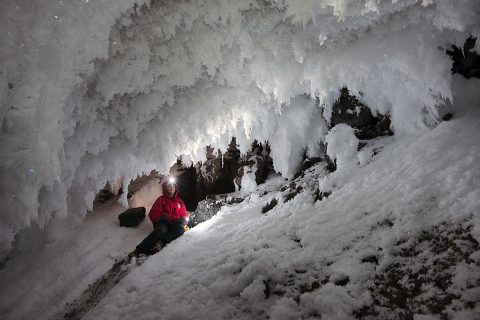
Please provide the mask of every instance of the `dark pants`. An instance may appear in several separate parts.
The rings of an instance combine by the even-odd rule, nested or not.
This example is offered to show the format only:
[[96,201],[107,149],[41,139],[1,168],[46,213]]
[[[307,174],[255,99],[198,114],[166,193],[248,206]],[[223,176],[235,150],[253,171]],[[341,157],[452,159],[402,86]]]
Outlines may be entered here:
[[179,237],[184,233],[184,227],[180,224],[174,224],[168,221],[162,221],[154,224],[154,229],[136,248],[137,251],[141,253],[148,253],[157,242],[161,241],[163,245],[169,243]]

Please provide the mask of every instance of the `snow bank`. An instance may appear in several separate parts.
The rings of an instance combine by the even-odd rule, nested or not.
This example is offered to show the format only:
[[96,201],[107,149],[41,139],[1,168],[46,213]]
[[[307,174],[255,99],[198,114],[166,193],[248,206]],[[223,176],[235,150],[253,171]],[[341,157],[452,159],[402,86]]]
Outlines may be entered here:
[[412,133],[425,129],[425,117],[435,117],[436,106],[451,98],[449,58],[443,52],[450,43],[460,44],[469,34],[480,35],[478,0],[448,1],[292,1],[288,0],[262,1],[246,0],[155,1],[148,7],[142,7],[145,1],[21,1],[5,0],[1,5],[0,61],[1,109],[0,201],[4,207],[0,224],[0,257],[9,250],[16,234],[31,225],[51,229],[55,235],[67,225],[82,220],[96,193],[107,182],[124,175],[126,183],[138,174],[155,169],[165,173],[177,155],[185,154],[194,161],[202,158],[206,144],[225,149],[234,135],[244,152],[254,139],[270,141],[276,170],[288,177],[292,175],[304,151],[312,152],[327,131],[321,114],[328,120],[332,104],[342,86],[346,86],[376,112],[392,114],[392,125],[396,133]]
[[[475,293],[479,292],[474,279],[478,279],[478,243],[472,247],[470,261],[464,256],[459,264],[446,268],[438,259],[451,259],[454,254],[442,245],[432,248],[414,241],[435,227],[432,237],[442,237],[440,230],[471,226],[471,232],[461,231],[451,241],[459,244],[472,235],[478,240],[480,201],[477,177],[480,172],[480,148],[470,148],[480,137],[479,126],[480,110],[476,104],[462,118],[442,123],[434,129],[414,137],[383,138],[373,143],[379,153],[365,166],[351,170],[339,170],[329,175],[325,172],[306,171],[304,178],[294,182],[304,190],[287,202],[280,188],[264,194],[263,185],[241,204],[225,207],[212,219],[195,227],[131,273],[95,308],[86,315],[85,319],[157,319],[209,319],[214,318],[263,319],[267,316],[276,319],[356,319],[355,312],[362,313],[362,307],[372,306],[379,314],[367,314],[363,318],[390,319],[409,312],[421,319],[448,314],[450,318],[474,318],[478,311]],[[394,276],[400,287],[422,292],[409,296],[408,304],[390,305],[380,304],[373,298],[379,284],[377,276],[383,275],[394,266],[401,269]],[[331,180],[332,193],[328,198],[314,202],[310,183],[318,176]],[[273,198],[280,199],[279,204],[266,214],[261,214],[261,208]],[[396,284],[389,283],[384,294],[397,301]],[[431,297],[437,297],[436,305],[440,310],[427,308]],[[410,244],[415,254],[403,249],[402,244]],[[456,296],[453,301],[438,299],[444,296]],[[420,281],[427,285],[414,289],[414,284]],[[400,266],[414,271],[409,276]],[[452,283],[442,276],[454,275]],[[418,273],[426,262],[425,273]]]

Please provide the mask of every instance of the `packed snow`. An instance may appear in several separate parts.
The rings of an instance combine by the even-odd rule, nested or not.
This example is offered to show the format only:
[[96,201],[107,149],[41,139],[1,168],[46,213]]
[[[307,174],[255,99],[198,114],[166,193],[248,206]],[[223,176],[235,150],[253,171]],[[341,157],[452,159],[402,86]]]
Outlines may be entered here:
[[392,128],[397,135],[417,133],[438,122],[437,107],[452,98],[450,69],[451,62],[445,51],[452,43],[460,46],[469,35],[480,36],[479,2],[475,0],[346,1],[231,0],[167,1],[110,0],[94,1],[3,0],[0,9],[0,107],[0,162],[2,217],[0,221],[0,256],[4,256],[24,238],[41,230],[46,242],[56,239],[83,220],[97,192],[107,182],[124,177],[124,190],[132,178],[155,169],[164,173],[181,154],[195,162],[203,158],[205,145],[225,150],[234,135],[244,153],[254,139],[271,142],[275,171],[291,178],[299,167],[304,150],[314,156],[327,131],[332,103],[345,85],[376,113],[392,115]]

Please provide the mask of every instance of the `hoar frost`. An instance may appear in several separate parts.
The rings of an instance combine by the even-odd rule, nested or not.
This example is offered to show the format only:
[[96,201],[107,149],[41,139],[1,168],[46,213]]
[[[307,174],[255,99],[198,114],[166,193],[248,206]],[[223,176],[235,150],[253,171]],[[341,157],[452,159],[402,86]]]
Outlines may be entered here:
[[293,176],[305,151],[310,155],[327,132],[323,117],[328,121],[332,103],[341,87],[347,86],[352,94],[362,93],[362,100],[374,113],[391,114],[392,126],[396,134],[415,133],[426,129],[425,117],[436,116],[436,106],[451,98],[450,77],[451,62],[444,51],[451,44],[459,44],[470,35],[480,36],[479,1],[463,0],[461,5],[451,0],[425,1],[266,1],[246,0],[153,1],[113,0],[65,2],[14,0],[3,0],[0,12],[0,85],[0,149],[0,201],[4,207],[0,227],[0,256],[4,256],[11,248],[15,235],[30,226],[49,229],[52,234],[64,227],[82,220],[91,207],[94,194],[106,184],[124,176],[124,191],[131,178],[154,169],[165,173],[178,155],[186,155],[193,161],[202,160],[206,144],[225,151],[234,135],[244,154],[254,140],[270,141],[275,170],[287,177]]
[[347,125],[343,124],[339,124],[332,128],[326,136],[325,140],[327,144],[327,154],[331,159],[331,160],[336,162],[337,168],[338,170],[342,170],[350,168],[356,165],[358,160],[357,153],[357,149],[359,141],[355,136],[353,128]]

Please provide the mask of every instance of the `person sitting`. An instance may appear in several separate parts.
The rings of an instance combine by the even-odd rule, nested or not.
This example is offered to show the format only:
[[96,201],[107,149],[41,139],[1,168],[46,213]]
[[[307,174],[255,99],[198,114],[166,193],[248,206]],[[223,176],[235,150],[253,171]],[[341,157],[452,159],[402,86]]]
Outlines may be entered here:
[[184,203],[178,195],[178,188],[173,178],[169,178],[166,182],[162,183],[163,194],[155,201],[149,213],[149,217],[153,225],[154,229],[136,248],[134,251],[128,254],[129,257],[137,257],[141,254],[145,254],[149,255],[158,252],[165,245],[181,236],[185,231],[185,227],[188,223],[188,214]]

